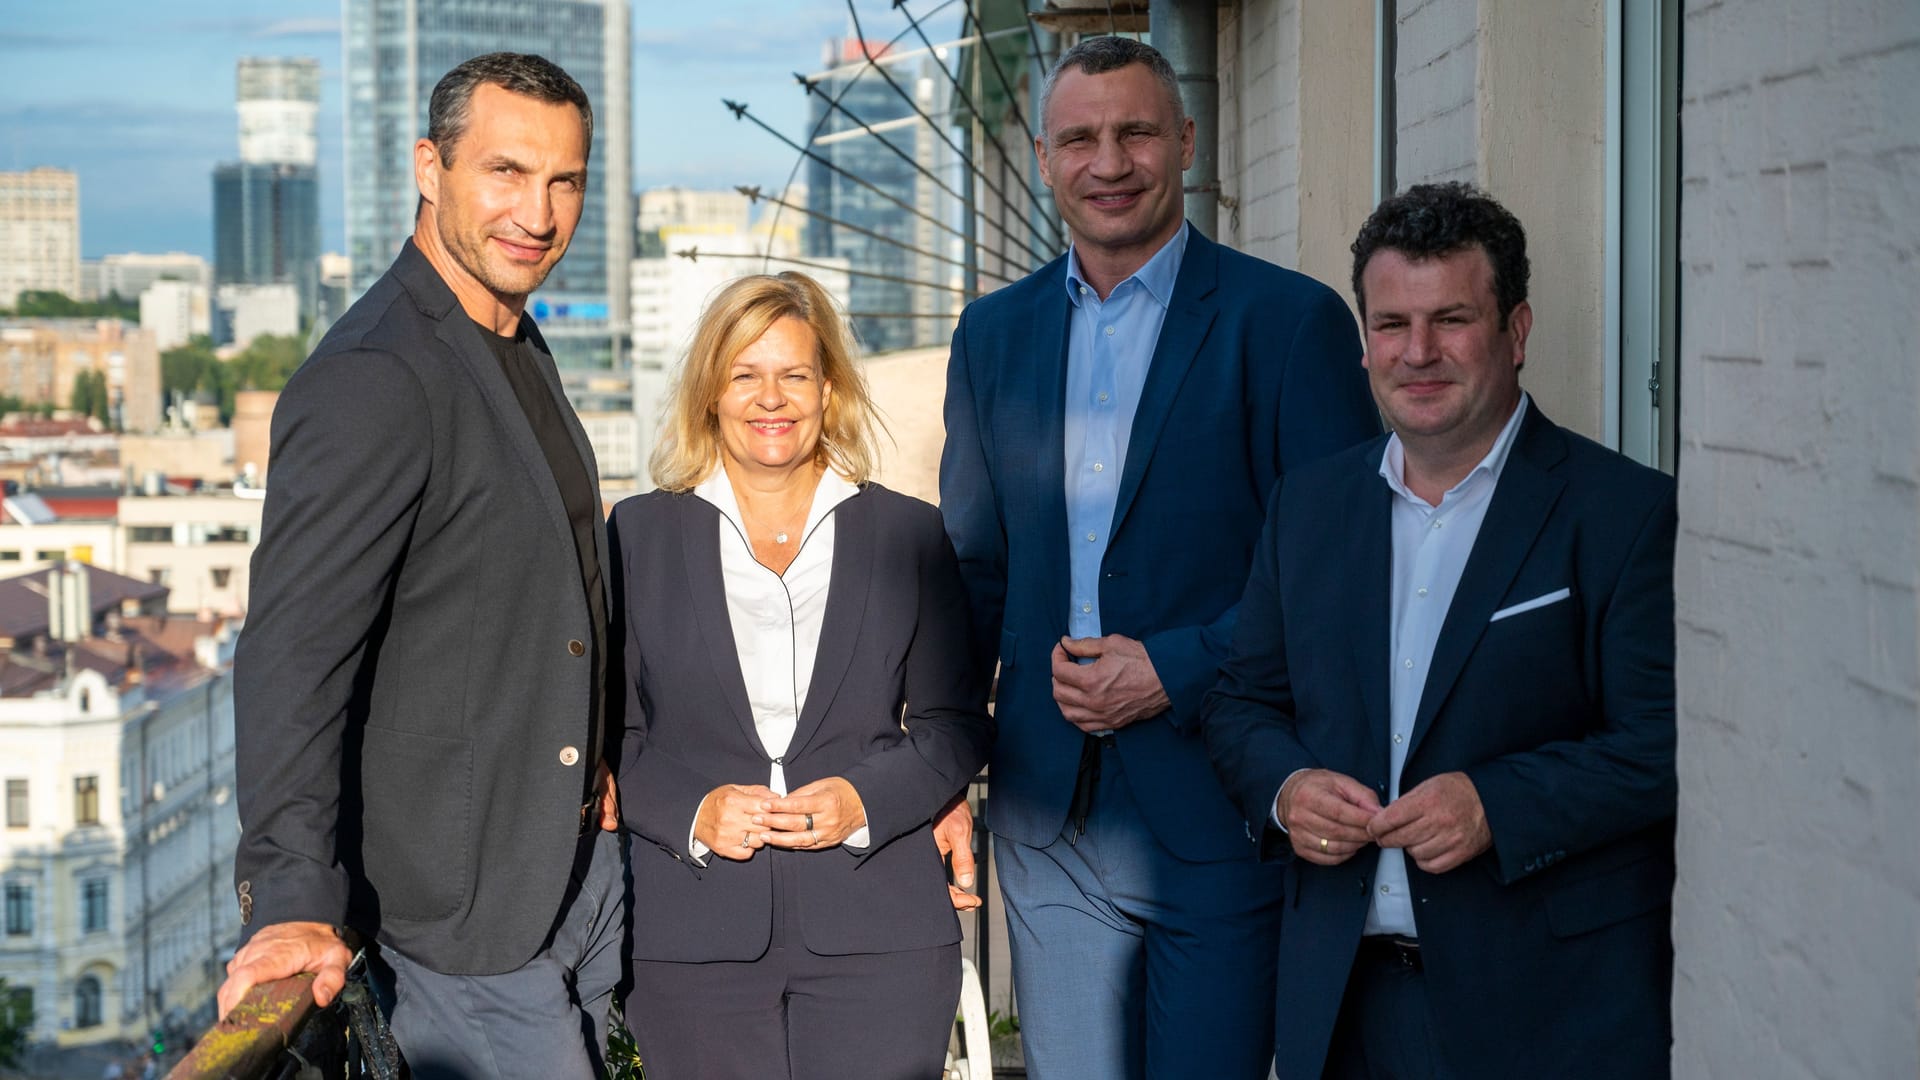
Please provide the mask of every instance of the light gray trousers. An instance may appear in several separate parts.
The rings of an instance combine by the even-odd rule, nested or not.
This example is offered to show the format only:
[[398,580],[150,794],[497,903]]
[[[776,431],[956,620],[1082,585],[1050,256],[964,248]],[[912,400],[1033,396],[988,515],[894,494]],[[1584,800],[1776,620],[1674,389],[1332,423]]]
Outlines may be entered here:
[[516,971],[484,976],[448,975],[433,971],[388,947],[380,955],[391,972],[391,995],[381,995],[389,1010],[389,1025],[415,1080],[482,1080],[537,1077],[564,1080],[604,1077],[608,1015],[614,990],[623,973],[626,866],[619,834],[600,832],[577,894],[549,946]]

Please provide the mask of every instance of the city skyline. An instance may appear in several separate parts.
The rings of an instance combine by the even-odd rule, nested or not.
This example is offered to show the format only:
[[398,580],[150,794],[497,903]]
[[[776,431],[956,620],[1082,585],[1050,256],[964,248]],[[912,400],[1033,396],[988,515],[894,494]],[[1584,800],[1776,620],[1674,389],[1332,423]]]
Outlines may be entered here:
[[[92,260],[111,253],[180,251],[213,258],[213,213],[208,178],[215,163],[234,158],[235,70],[241,57],[315,57],[322,67],[318,144],[322,250],[345,251],[340,15],[339,0],[276,0],[270,14],[233,0],[180,0],[161,13],[137,0],[88,0],[59,10],[36,5],[10,13],[9,27],[0,30],[0,58],[11,74],[0,94],[0,170],[24,170],[42,164],[80,175],[81,257]],[[849,33],[848,8],[840,1],[738,0],[719,7],[637,4],[631,31],[634,123],[632,187],[761,185],[775,189],[787,180],[796,155],[773,139],[727,116],[721,98],[749,102],[757,115],[793,138],[805,134],[807,99],[791,75],[817,66],[822,41]],[[872,37],[890,38],[907,27],[887,0],[858,0],[863,27]],[[958,12],[943,8],[927,29],[937,42],[957,33]],[[921,16],[941,6],[933,0],[919,0],[909,8]]]

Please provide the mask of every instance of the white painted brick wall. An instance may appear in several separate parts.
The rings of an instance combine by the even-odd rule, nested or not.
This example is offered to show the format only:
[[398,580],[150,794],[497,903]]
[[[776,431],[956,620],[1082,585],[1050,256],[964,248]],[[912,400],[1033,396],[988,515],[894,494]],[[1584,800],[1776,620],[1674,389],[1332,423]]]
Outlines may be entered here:
[[1684,19],[1681,224],[1681,533],[1676,563],[1680,716],[1680,879],[1675,898],[1675,1075],[1682,1078],[1867,1078],[1920,1076],[1920,593],[1920,359],[1920,6],[1909,0],[1690,0]]
[[1472,181],[1476,178],[1477,112],[1475,105],[1477,0],[1427,0],[1399,5],[1396,35],[1396,187],[1400,190],[1421,182],[1452,180]]
[[1218,58],[1221,102],[1219,169],[1225,192],[1240,202],[1237,210],[1221,209],[1219,230],[1235,248],[1288,267],[1296,265],[1299,242],[1299,129],[1297,81],[1298,25],[1297,0],[1249,0],[1245,4],[1220,9]]

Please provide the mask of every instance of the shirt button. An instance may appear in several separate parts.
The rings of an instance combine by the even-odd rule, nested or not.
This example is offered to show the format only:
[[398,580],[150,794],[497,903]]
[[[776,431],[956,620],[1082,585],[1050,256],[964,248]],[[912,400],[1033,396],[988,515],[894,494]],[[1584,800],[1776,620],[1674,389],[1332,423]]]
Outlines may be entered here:
[[1081,604],[1081,611],[1084,613],[1090,613],[1092,609],[1091,604]]
[[1090,532],[1086,534],[1087,541],[1092,542],[1096,541],[1096,533]]
[[1087,295],[1089,291],[1086,286],[1082,285],[1078,289],[1079,294],[1083,296]]
[[1391,891],[1390,887],[1386,885],[1382,885],[1380,888],[1380,892],[1384,895],[1390,895]]
[[1432,528],[1436,530],[1441,529],[1444,523],[1440,520],[1435,520],[1432,524]]
[[579,751],[574,746],[565,746],[560,751],[558,757],[562,765],[570,767],[578,763],[579,759]]
[[1417,597],[1425,598],[1428,594],[1428,588],[1422,587],[1417,590]]
[[1102,463],[1097,462],[1092,465],[1092,471],[1098,473],[1103,471],[1104,467]]
[[1403,736],[1396,733],[1393,737],[1393,742],[1397,745],[1403,743]]
[[1409,658],[1403,659],[1403,667],[1407,669],[1412,669],[1415,663]]
[[579,657],[583,655],[585,651],[585,647],[583,643],[577,640],[570,640],[567,644],[568,651],[572,656]]
[[1116,329],[1110,325],[1105,328],[1104,334],[1110,337],[1114,335]]
[[1098,395],[1098,401],[1105,404],[1109,399],[1109,394],[1103,392]]

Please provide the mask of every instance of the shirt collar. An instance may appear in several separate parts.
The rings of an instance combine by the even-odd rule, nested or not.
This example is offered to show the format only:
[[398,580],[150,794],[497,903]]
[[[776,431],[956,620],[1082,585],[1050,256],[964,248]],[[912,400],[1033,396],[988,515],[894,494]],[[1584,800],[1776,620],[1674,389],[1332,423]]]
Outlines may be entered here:
[[[808,535],[821,520],[841,503],[858,494],[861,489],[829,467],[822,475],[816,489],[806,523],[801,532],[802,537]],[[717,464],[693,490],[693,494],[712,505],[735,524],[744,536],[747,531],[736,497],[723,465]]]
[[[1442,501],[1465,488],[1483,474],[1496,482],[1506,462],[1529,404],[1529,395],[1523,390],[1514,411],[1489,451],[1468,475],[1443,494]],[[1414,494],[1404,483],[1404,448],[1398,434],[1394,432],[1389,437],[1378,472],[1392,490],[1401,497],[1426,505],[1425,501]]]
[[[1115,287],[1115,292],[1128,281],[1137,281],[1162,308],[1169,307],[1173,289],[1178,277],[1189,236],[1190,227],[1184,220],[1179,231],[1142,266]],[[1080,268],[1076,247],[1070,246],[1067,259],[1065,282],[1070,301],[1077,307],[1081,304],[1083,287],[1093,296],[1098,292],[1087,284]]]

